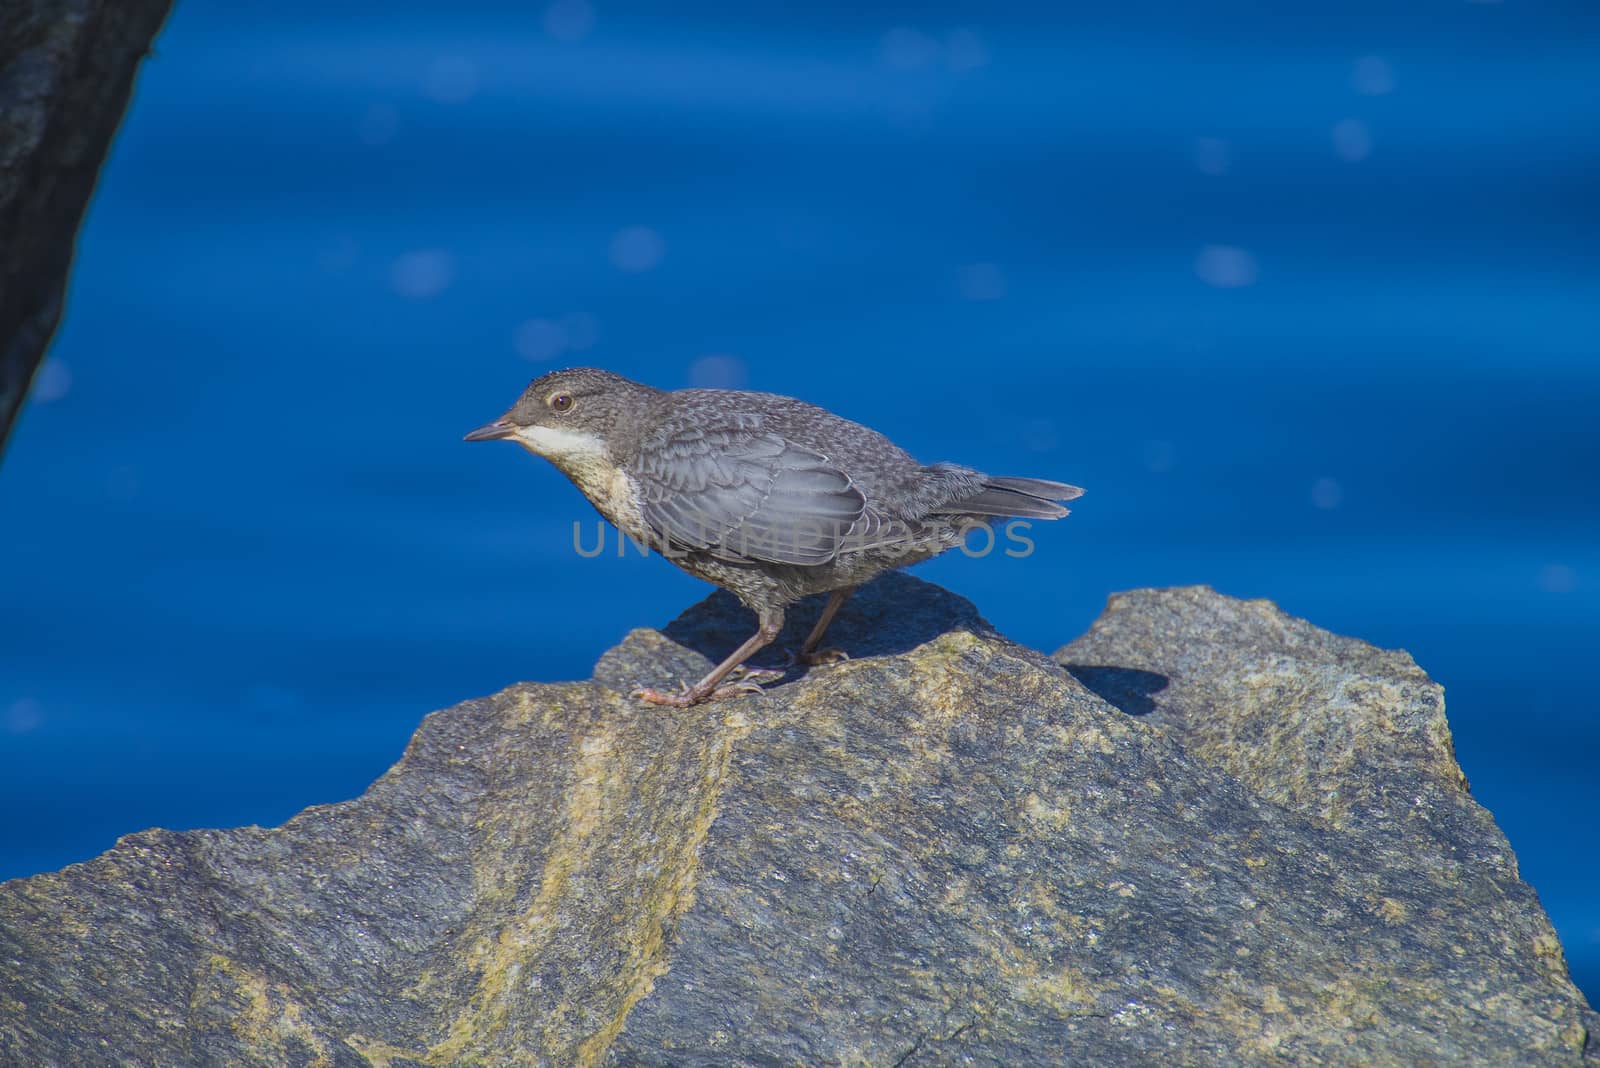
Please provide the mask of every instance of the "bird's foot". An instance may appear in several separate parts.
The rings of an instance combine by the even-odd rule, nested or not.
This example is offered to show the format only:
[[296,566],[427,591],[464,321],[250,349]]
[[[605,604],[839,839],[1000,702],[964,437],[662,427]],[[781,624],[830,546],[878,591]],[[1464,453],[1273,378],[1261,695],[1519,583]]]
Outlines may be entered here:
[[[747,676],[732,683],[709,689],[684,684],[680,690],[674,693],[647,687],[633,691],[630,696],[658,706],[685,708],[707,701],[721,700],[749,694],[761,694],[765,692],[760,684]],[[783,673],[763,668],[754,671],[781,678]]]
[[683,708],[697,703],[702,698],[694,693],[690,687],[686,685],[677,692],[670,692],[647,687],[634,690],[630,696],[653,705]]
[[802,665],[814,667],[831,665],[850,659],[849,654],[840,649],[829,647],[806,652],[790,653],[786,661],[786,666],[791,668],[798,665]]
[[727,675],[728,681],[738,683],[750,683],[758,686],[779,681],[786,676],[788,664],[780,667],[760,667],[752,665],[740,665]]
[[766,692],[762,685],[748,681],[741,681],[730,685],[720,686],[705,697],[707,701],[728,699],[734,697],[751,694],[760,695]]

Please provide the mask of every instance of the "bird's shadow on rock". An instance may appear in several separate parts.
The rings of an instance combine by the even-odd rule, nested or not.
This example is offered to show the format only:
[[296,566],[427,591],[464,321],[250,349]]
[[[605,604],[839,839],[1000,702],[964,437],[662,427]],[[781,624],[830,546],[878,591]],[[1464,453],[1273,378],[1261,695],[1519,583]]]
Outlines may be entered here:
[[[943,588],[897,571],[881,576],[857,590],[836,615],[823,642],[824,648],[837,649],[853,659],[897,656],[948,633],[962,631],[991,636],[995,632],[970,601]],[[719,590],[688,609],[659,632],[640,631],[602,657],[595,670],[595,681],[625,692],[641,686],[663,687],[697,680],[756,632],[756,616],[731,593]],[[1106,665],[1054,664],[1039,654],[1040,665],[1069,672],[1079,683],[1125,713],[1139,717],[1158,710],[1153,696],[1168,687],[1168,678],[1154,672]],[[810,597],[790,607],[778,639],[750,659],[751,667],[786,669],[783,680],[767,685],[783,685],[803,677],[811,668],[791,662],[813,627],[827,600],[826,594]]]
[[[844,605],[831,624],[823,644],[855,659],[902,654],[951,631],[993,633],[971,602],[940,587],[900,573],[890,573],[862,586]],[[721,589],[684,612],[652,639],[647,632],[637,633],[600,659],[594,679],[613,689],[626,690],[643,685],[664,686],[672,680],[692,682],[748,639],[757,629],[756,617],[731,594]],[[817,620],[828,597],[819,594],[791,606],[778,639],[750,659],[753,667],[787,667],[784,683],[794,681],[810,670],[803,664],[790,664]]]
[[[940,587],[903,574],[893,573],[881,576],[857,590],[834,617],[822,646],[837,649],[854,658],[898,655],[925,644],[950,630],[989,631],[971,602]],[[718,662],[757,630],[756,616],[729,592],[719,590],[664,628],[663,633],[673,641],[706,657],[712,663]],[[818,619],[827,599],[826,594],[810,597],[790,607],[778,639],[751,659],[756,666],[778,666],[798,651]]]
[[1167,688],[1170,681],[1166,675],[1143,670],[1116,666],[1067,663],[1062,666],[1084,687],[1128,715],[1143,716],[1156,711],[1157,705],[1154,696]]

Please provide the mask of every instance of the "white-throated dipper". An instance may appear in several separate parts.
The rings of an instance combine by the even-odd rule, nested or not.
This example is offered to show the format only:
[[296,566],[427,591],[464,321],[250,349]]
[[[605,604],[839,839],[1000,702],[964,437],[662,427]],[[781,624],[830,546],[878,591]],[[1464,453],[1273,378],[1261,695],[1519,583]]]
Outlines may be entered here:
[[655,549],[687,572],[731,591],[757,615],[758,631],[696,684],[673,694],[645,688],[635,694],[652,703],[681,706],[752,690],[752,684],[721,685],[731,672],[780,634],[787,606],[813,593],[832,593],[798,656],[813,658],[829,624],[852,590],[881,572],[919,562],[960,544],[970,527],[1009,518],[1058,519],[1069,513],[1058,501],[1075,499],[1083,490],[1064,483],[1032,478],[996,477],[956,464],[922,465],[880,433],[797,399],[766,393],[713,389],[659,390],[603,370],[576,367],[535,378],[506,415],[465,435],[465,441],[509,439],[552,462],[580,489],[602,516],[635,541]]

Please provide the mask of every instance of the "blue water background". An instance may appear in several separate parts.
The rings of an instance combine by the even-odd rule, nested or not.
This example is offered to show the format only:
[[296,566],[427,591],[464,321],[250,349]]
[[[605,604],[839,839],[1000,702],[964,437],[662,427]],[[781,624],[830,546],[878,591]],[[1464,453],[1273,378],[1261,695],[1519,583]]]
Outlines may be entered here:
[[919,572],[968,596],[1010,636],[1047,651],[1085,630],[1112,590],[1189,582],[1266,598],[1331,629],[1410,651],[1445,688],[1459,759],[1556,922],[1580,982],[1600,994],[1600,736],[1594,676],[1600,662],[1600,19],[1593,4],[1346,4],[1336,19],[1251,5],[556,3],[248,3],[183,0],[150,61],[83,231],[66,320],[0,473],[0,878],[85,860],[134,829],[277,823],[306,805],[352,797],[395,760],[423,713],[518,681],[577,679],[632,626],[664,624],[706,589],[658,560],[573,557],[570,523],[593,516],[559,474],[508,445],[462,445],[461,432],[499,414],[535,372],[594,362],[662,386],[733,383],[798,395],[875,425],[920,456],[1088,486],[1071,520],[1037,531],[1033,558],[940,559]]

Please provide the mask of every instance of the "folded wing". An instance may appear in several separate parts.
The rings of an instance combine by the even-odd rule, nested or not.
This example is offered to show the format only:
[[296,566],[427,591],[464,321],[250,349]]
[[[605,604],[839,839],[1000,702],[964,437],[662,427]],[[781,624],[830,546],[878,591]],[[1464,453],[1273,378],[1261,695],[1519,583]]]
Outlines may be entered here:
[[727,419],[717,428],[667,424],[646,441],[631,472],[640,488],[643,518],[655,536],[672,548],[699,550],[730,562],[753,560],[814,567],[832,560],[848,542],[866,512],[866,499],[849,477],[822,455],[763,429],[759,416],[743,415]]

